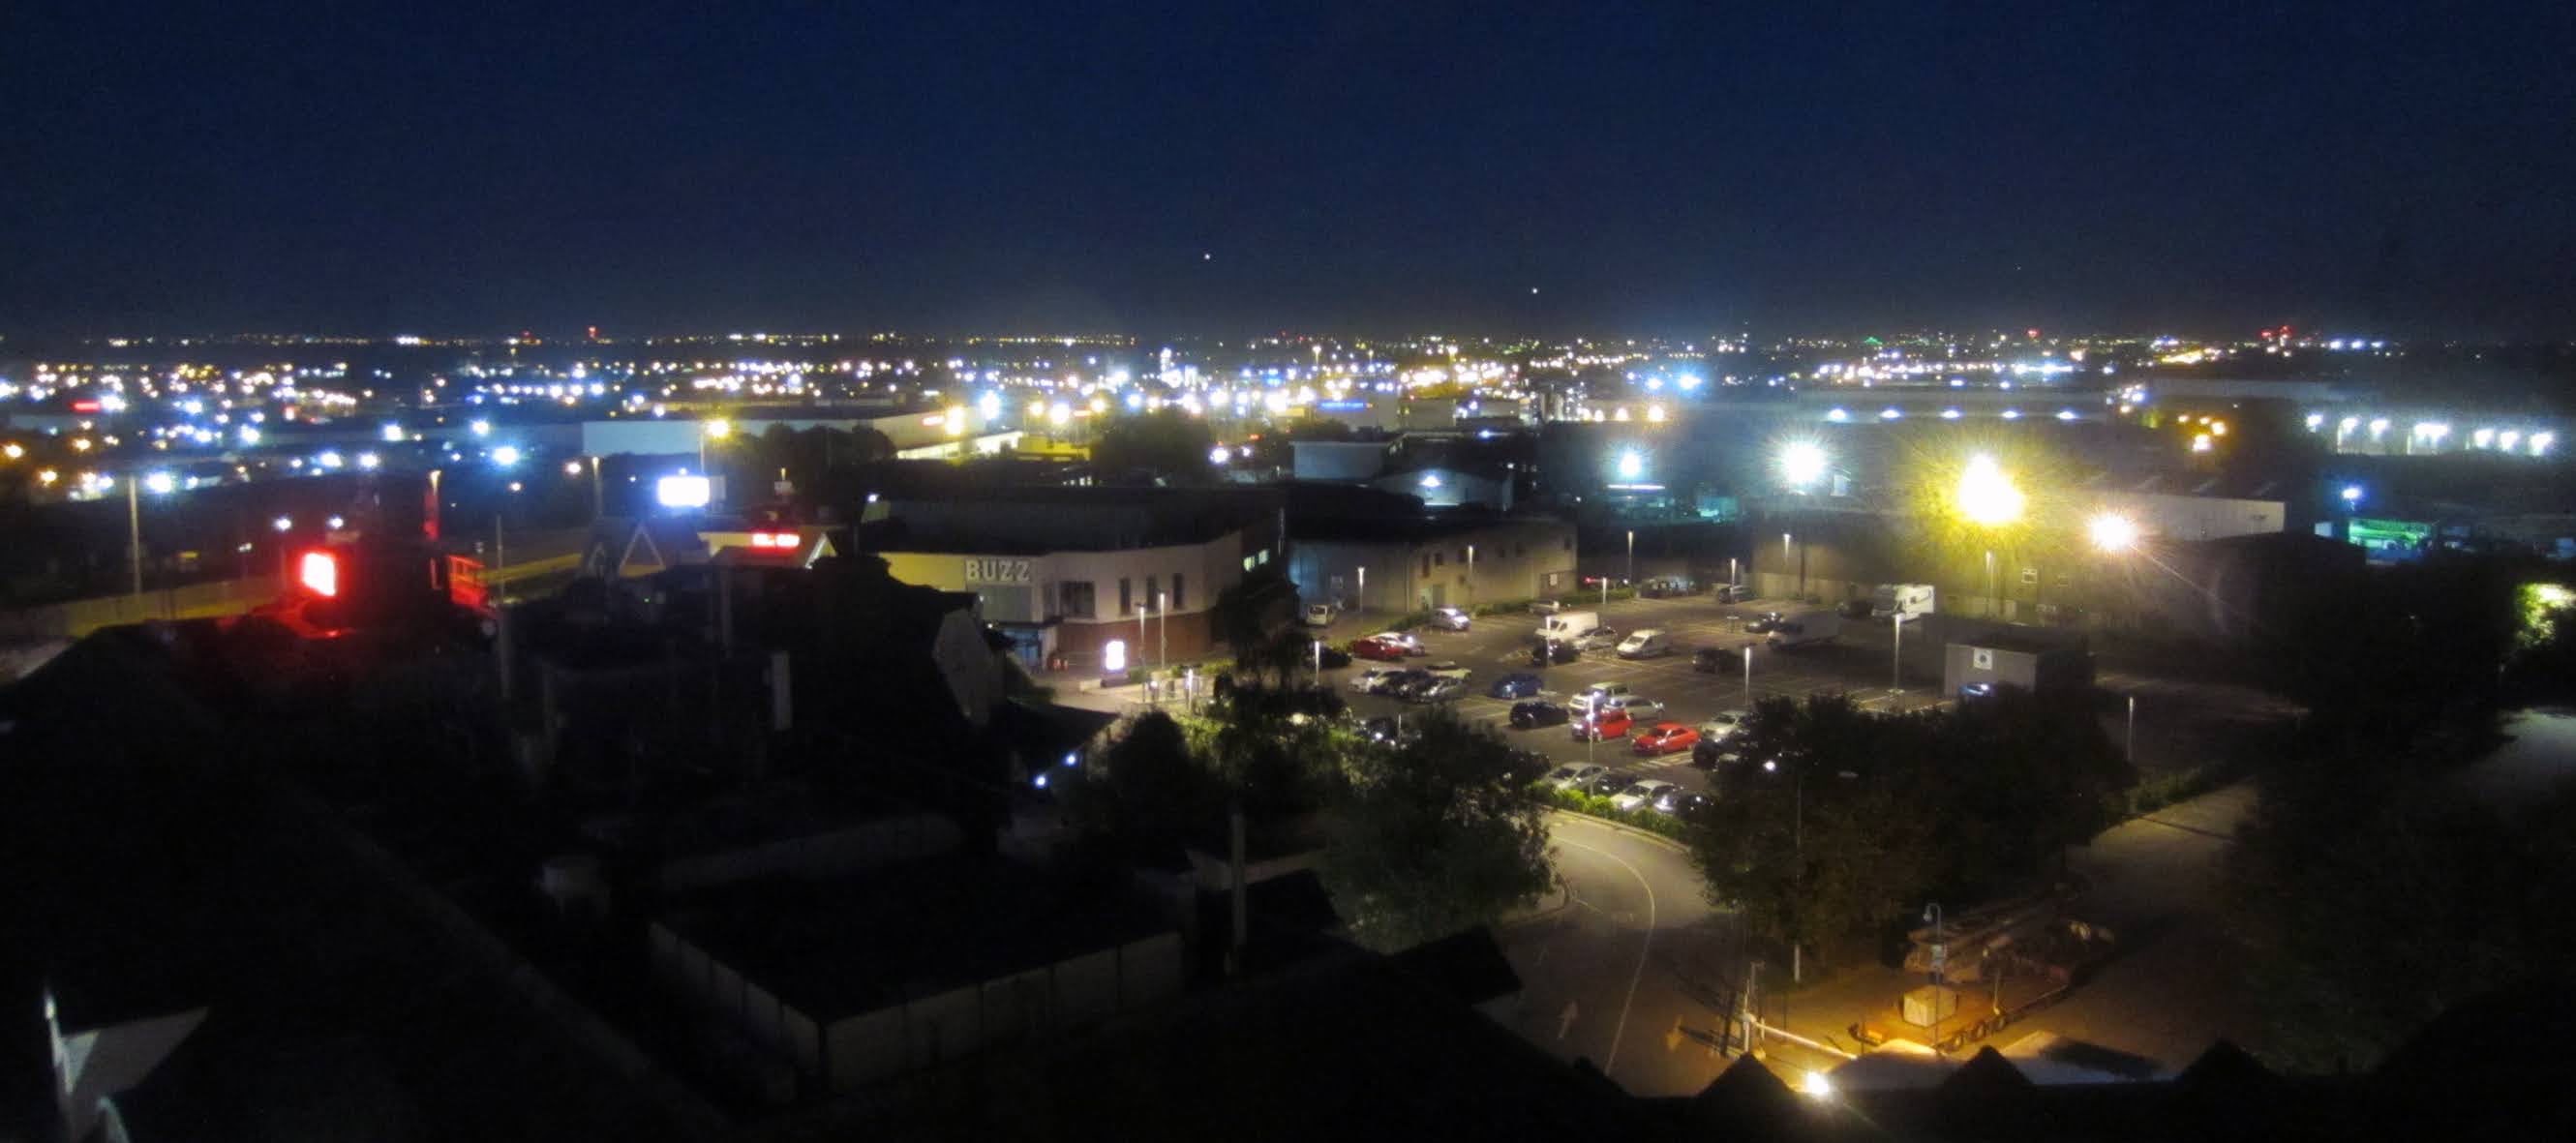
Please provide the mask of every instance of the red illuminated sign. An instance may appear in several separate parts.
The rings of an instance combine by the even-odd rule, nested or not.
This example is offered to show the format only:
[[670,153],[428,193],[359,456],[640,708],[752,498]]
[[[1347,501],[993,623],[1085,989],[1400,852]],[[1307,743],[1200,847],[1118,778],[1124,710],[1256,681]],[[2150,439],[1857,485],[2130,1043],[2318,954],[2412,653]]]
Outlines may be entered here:
[[780,549],[791,550],[800,546],[797,533],[778,533],[756,532],[751,534],[750,541],[752,547],[763,549]]

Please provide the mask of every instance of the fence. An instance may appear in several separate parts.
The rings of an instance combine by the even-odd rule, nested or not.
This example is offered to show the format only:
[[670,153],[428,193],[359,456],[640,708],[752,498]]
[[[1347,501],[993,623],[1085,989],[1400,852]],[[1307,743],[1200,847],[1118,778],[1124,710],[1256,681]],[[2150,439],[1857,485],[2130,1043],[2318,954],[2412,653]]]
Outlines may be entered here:
[[279,577],[269,575],[202,583],[147,592],[81,600],[0,613],[0,644],[27,644],[77,639],[104,627],[148,621],[214,617],[241,614],[279,595]]

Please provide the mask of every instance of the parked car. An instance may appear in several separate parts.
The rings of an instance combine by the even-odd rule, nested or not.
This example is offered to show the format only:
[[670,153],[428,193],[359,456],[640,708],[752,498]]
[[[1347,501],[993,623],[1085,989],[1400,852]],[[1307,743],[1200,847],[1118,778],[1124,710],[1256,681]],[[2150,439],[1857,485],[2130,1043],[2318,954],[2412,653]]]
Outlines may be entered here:
[[1869,599],[1853,599],[1843,601],[1836,605],[1835,610],[1841,617],[1865,619],[1870,618],[1873,604]]
[[1647,628],[1634,631],[1616,645],[1615,654],[1621,659],[1637,659],[1659,657],[1671,653],[1673,646],[1669,636],[1660,629]]
[[1429,686],[1437,677],[1424,670],[1416,669],[1404,669],[1396,672],[1380,690],[1379,694],[1403,700],[1411,700],[1421,690]]
[[1571,640],[1571,644],[1579,651],[1613,650],[1619,645],[1622,637],[1618,631],[1605,627],[1598,627],[1577,638]]
[[1390,644],[1375,635],[1354,640],[1349,644],[1348,651],[1355,659],[1364,659],[1376,661],[1401,661],[1407,654],[1401,645]]
[[1464,632],[1470,630],[1472,619],[1464,609],[1456,607],[1441,607],[1433,610],[1430,625],[1436,629],[1457,632]]
[[1472,677],[1472,670],[1454,661],[1443,661],[1430,664],[1424,669],[1437,676],[1465,681]]
[[1584,786],[1584,792],[1599,797],[1614,797],[1639,781],[1637,774],[1621,771],[1612,771],[1594,777]]
[[1577,715],[1588,714],[1595,703],[1607,698],[1627,695],[1633,692],[1627,684],[1615,682],[1595,683],[1575,693],[1570,700],[1570,705]]
[[1698,727],[1701,738],[1710,741],[1722,741],[1739,732],[1751,715],[1742,710],[1727,710],[1716,713]]
[[1658,700],[1631,694],[1623,694],[1597,700],[1593,707],[1597,711],[1614,711],[1632,718],[1653,718],[1661,715],[1666,707]]
[[1352,676],[1349,682],[1349,688],[1356,693],[1378,693],[1400,672],[1395,669],[1371,667],[1364,669]]
[[1535,600],[1527,607],[1530,613],[1538,615],[1553,615],[1565,610],[1566,606],[1562,600]]
[[1723,743],[1709,740],[1703,737],[1702,741],[1693,747],[1692,766],[1703,769],[1714,770],[1741,764],[1745,759],[1740,752],[1730,749]]
[[1404,654],[1410,656],[1423,656],[1429,653],[1419,637],[1407,632],[1388,631],[1375,634],[1372,638],[1397,648]]
[[1559,767],[1548,775],[1546,780],[1559,789],[1581,789],[1587,787],[1592,781],[1608,772],[1608,767],[1596,764],[1571,764]]
[[1694,652],[1692,666],[1694,671],[1710,674],[1719,673],[1741,666],[1743,659],[1742,651],[1703,646]]
[[1346,651],[1318,641],[1309,656],[1309,662],[1321,669],[1331,669],[1347,667],[1352,664],[1352,657]]
[[1545,700],[1533,699],[1515,703],[1509,713],[1509,724],[1516,729],[1530,729],[1565,724],[1571,717],[1566,708],[1559,704]]
[[1749,585],[1739,584],[1729,584],[1718,587],[1714,595],[1720,604],[1729,604],[1746,601],[1755,598],[1753,590]]
[[1660,795],[1652,806],[1657,812],[1689,820],[1696,820],[1703,815],[1715,804],[1707,794],[1688,791],[1677,787]]
[[1777,629],[1785,619],[1782,613],[1777,611],[1766,611],[1758,614],[1747,621],[1744,628],[1746,632],[1754,634],[1765,634]]
[[1453,701],[1469,694],[1469,687],[1465,680],[1459,678],[1434,676],[1429,683],[1414,691],[1410,696],[1413,701],[1428,703]]
[[1382,745],[1399,746],[1409,744],[1419,738],[1419,731],[1399,716],[1380,716],[1367,719],[1362,723],[1362,734],[1371,741]]
[[1526,672],[1512,672],[1499,677],[1489,687],[1487,693],[1490,697],[1501,699],[1525,698],[1537,695],[1542,688],[1542,679],[1537,674]]
[[1668,575],[1650,577],[1639,585],[1639,595],[1648,598],[1661,598],[1690,595],[1695,591],[1695,585],[1688,577]]
[[1623,811],[1635,810],[1649,807],[1664,794],[1680,789],[1675,783],[1659,780],[1644,780],[1632,784],[1613,797],[1612,808]]
[[1530,655],[1531,665],[1540,667],[1577,661],[1580,657],[1580,651],[1570,643],[1559,640],[1543,640],[1533,645]]
[[1633,719],[1625,713],[1612,710],[1586,717],[1572,724],[1572,734],[1576,741],[1595,741],[1627,737],[1633,726]]
[[1327,627],[1338,617],[1339,609],[1333,604],[1326,601],[1305,605],[1300,619],[1305,625],[1313,627]]
[[1702,738],[1698,731],[1682,723],[1666,721],[1658,723],[1633,737],[1632,748],[1638,755],[1665,755],[1692,749]]

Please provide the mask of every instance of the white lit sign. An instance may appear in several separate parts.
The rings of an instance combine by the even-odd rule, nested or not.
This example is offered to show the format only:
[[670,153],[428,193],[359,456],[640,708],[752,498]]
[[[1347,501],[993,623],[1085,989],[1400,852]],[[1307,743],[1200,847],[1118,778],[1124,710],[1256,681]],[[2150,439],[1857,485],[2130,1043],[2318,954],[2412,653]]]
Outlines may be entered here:
[[967,584],[1000,585],[1025,585],[1032,582],[1033,560],[1008,558],[969,558],[964,561],[964,577]]
[[1104,647],[1103,658],[1105,673],[1114,674],[1124,673],[1127,665],[1127,649],[1124,640],[1111,640]]
[[672,508],[702,508],[708,505],[712,498],[711,478],[701,475],[662,476],[658,481],[656,491],[658,504]]

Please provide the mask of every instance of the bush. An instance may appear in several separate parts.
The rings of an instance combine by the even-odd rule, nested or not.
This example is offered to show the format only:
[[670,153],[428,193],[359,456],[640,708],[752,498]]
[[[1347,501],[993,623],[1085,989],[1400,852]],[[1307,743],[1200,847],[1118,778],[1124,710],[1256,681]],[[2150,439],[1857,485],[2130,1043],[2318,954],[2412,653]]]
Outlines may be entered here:
[[1645,809],[1623,811],[1613,808],[1612,798],[1595,796],[1575,790],[1559,789],[1550,786],[1545,788],[1545,795],[1554,808],[1618,823],[1680,841],[1688,841],[1690,826],[1676,817]]
[[1396,631],[1408,631],[1428,626],[1432,620],[1432,612],[1425,610],[1400,615],[1388,623],[1386,629]]
[[1526,614],[1532,601],[1528,599],[1518,599],[1479,604],[1469,609],[1472,616]]

